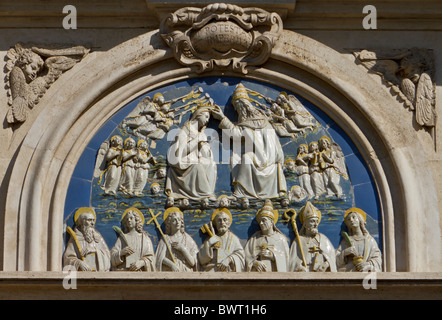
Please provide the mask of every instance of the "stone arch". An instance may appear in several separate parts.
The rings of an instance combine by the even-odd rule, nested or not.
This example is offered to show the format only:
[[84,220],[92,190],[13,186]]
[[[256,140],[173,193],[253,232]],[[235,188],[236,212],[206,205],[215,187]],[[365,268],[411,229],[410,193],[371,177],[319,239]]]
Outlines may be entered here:
[[[82,151],[101,125],[127,103],[143,93],[174,81],[199,76],[191,68],[182,66],[174,60],[171,50],[164,44],[157,30],[130,40],[106,52],[90,54],[70,72],[54,84],[40,102],[42,110],[32,125],[19,150],[11,174],[5,213],[4,271],[61,271],[62,238],[62,219],[65,198],[70,178]],[[375,179],[380,198],[384,223],[386,271],[432,271],[431,265],[438,266],[440,249],[432,247],[435,254],[418,249],[417,243],[439,245],[439,234],[423,235],[427,225],[438,225],[437,204],[434,184],[430,173],[423,165],[419,153],[423,148],[407,121],[397,121],[404,117],[404,110],[385,88],[351,60],[330,48],[302,35],[289,31],[284,31],[264,66],[252,68],[243,77],[270,82],[298,93],[321,108],[347,132],[361,152]],[[239,75],[230,71],[214,70],[204,75]]]

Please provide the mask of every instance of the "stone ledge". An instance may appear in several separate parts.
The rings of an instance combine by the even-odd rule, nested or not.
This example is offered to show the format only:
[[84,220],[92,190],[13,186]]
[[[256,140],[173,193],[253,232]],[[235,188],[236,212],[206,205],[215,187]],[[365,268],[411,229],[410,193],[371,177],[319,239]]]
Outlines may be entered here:
[[[364,289],[363,282],[368,273],[342,273],[328,274],[276,273],[272,274],[256,273],[224,274],[194,273],[130,273],[120,272],[98,273],[77,273],[77,288],[68,290],[63,288],[63,280],[66,275],[61,272],[1,272],[0,277],[0,299],[51,299],[55,300],[76,299],[95,299],[118,300],[122,299],[179,300],[234,300],[238,299],[259,300],[325,299],[329,300],[342,299],[420,299],[433,300],[442,298],[442,273],[380,273],[372,274],[375,278],[376,289]],[[373,284],[373,278],[367,282]]]

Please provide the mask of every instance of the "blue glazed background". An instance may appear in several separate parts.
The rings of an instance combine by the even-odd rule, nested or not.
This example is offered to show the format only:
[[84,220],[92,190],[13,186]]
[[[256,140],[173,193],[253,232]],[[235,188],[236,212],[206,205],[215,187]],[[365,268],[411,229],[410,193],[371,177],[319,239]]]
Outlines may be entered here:
[[[81,155],[72,176],[66,197],[64,215],[65,224],[73,227],[73,216],[78,207],[93,206],[97,214],[96,228],[104,237],[109,247],[112,248],[117,238],[111,226],[119,225],[122,213],[130,206],[135,206],[141,209],[147,222],[151,218],[147,209],[151,208],[156,213],[164,211],[165,195],[152,196],[149,192],[149,183],[142,197],[114,196],[104,196],[93,176],[96,155],[102,143],[115,134],[129,136],[117,127],[145,95],[152,96],[159,91],[168,99],[178,97],[190,91],[188,87],[201,87],[214,99],[215,103],[223,108],[225,113],[232,121],[236,121],[236,114],[230,104],[230,98],[237,84],[241,82],[248,88],[274,99],[283,89],[264,83],[236,78],[220,77],[209,77],[182,81],[153,91],[136,99],[128,104],[104,124],[92,139]],[[319,140],[320,136],[327,135],[340,146],[344,155],[350,180],[341,180],[346,197],[346,201],[332,201],[328,200],[310,201],[322,212],[322,220],[318,230],[326,235],[337,249],[341,239],[340,232],[344,228],[343,217],[345,210],[354,206],[361,208],[367,213],[367,228],[382,250],[382,228],[379,201],[375,184],[365,162],[349,136],[321,110],[303,98],[296,95],[297,97],[322,126],[317,132],[310,133],[293,141],[286,138],[280,139],[286,158],[296,156],[298,144]],[[231,208],[233,219],[231,230],[240,237],[243,243],[258,229],[254,217],[260,203],[255,206],[245,211]],[[186,230],[194,239],[199,246],[205,237],[198,229],[209,220],[214,207],[209,210],[188,210],[184,211]],[[216,188],[217,195],[230,193],[230,172],[228,164],[218,164],[218,178]],[[156,147],[149,150],[160,159],[165,157],[171,139],[166,137],[156,143]],[[282,215],[286,209],[275,207],[281,216],[276,226],[289,238],[290,243],[294,240],[294,235],[290,225],[282,221]],[[160,235],[152,223],[145,226],[145,230],[151,237],[155,247]],[[287,175],[288,191],[293,184],[297,184],[297,178],[293,175]],[[212,119],[208,125],[209,129],[217,130],[218,121]],[[306,201],[289,205],[298,212]],[[188,117],[183,117],[181,124],[185,122]],[[160,214],[159,219],[161,224],[162,219]]]

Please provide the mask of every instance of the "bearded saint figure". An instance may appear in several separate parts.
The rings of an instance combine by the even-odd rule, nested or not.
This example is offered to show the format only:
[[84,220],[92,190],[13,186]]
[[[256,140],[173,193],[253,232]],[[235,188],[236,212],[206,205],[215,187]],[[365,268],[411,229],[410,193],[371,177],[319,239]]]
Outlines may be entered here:
[[[234,189],[233,196],[240,199],[245,197],[249,198],[264,199],[276,198],[286,195],[287,191],[286,181],[283,172],[284,154],[277,134],[264,112],[254,106],[246,88],[240,83],[234,91],[232,98],[232,104],[238,114],[238,123],[234,124],[225,116],[219,107],[215,108],[212,112],[213,117],[220,120],[219,128],[223,130],[223,135],[227,134],[229,137],[233,138],[233,154],[230,161],[233,187]],[[242,140],[246,142],[238,148],[237,143]]]
[[321,212],[308,201],[301,210],[299,214],[300,220],[302,224],[302,228],[299,232],[299,239],[297,239],[293,242],[290,250],[289,271],[304,272],[337,272],[335,254],[335,250],[329,239],[323,234],[319,233],[318,226],[321,220]]
[[230,212],[227,208],[222,208],[214,210],[209,225],[211,230],[209,237],[205,240],[200,248],[198,255],[199,260],[202,271],[215,272],[240,272],[244,270],[244,250],[238,237],[229,230],[232,220],[232,216]]
[[79,271],[110,271],[110,253],[108,247],[100,233],[94,228],[96,219],[95,211],[92,208],[84,207],[77,210],[74,216],[74,220],[76,225],[67,244],[63,259],[63,265],[66,266],[70,265]]

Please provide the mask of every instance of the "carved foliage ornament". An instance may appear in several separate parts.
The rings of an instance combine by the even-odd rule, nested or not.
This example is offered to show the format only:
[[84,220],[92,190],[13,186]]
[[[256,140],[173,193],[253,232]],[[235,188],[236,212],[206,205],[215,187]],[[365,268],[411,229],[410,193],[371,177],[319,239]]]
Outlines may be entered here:
[[413,48],[411,49],[383,50],[370,51],[366,50],[352,52],[358,61],[370,71],[381,76],[387,86],[391,88],[393,94],[397,96],[398,100],[415,113],[415,119],[419,126],[430,128],[435,127],[437,117],[435,105],[434,57],[431,50],[423,49]]
[[236,5],[218,3],[208,5],[204,9],[189,7],[178,10],[165,18],[161,23],[160,32],[164,40],[172,49],[177,60],[182,64],[188,66],[196,66],[199,73],[212,70],[216,68],[228,69],[245,74],[247,66],[254,66],[262,64],[267,60],[275,43],[282,31],[282,21],[279,15],[275,13],[270,13],[264,10],[256,8],[241,8]]
[[40,99],[54,82],[59,78],[61,74],[70,69],[90,51],[82,46],[51,46],[25,45],[19,42],[7,52],[5,70],[6,74],[5,78],[6,88],[9,96],[8,103],[10,107],[7,114],[7,123],[12,124],[21,123],[26,121],[29,111],[39,103]]

